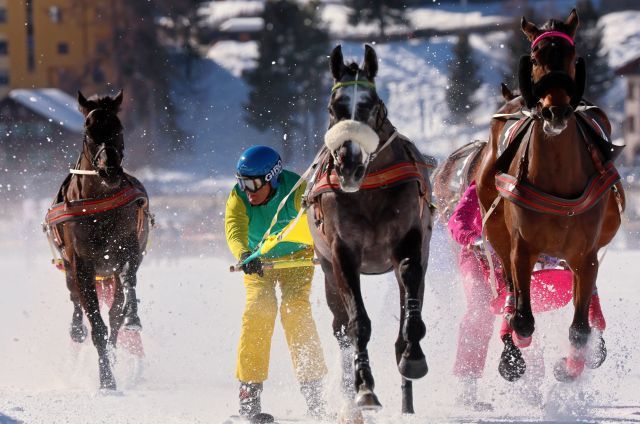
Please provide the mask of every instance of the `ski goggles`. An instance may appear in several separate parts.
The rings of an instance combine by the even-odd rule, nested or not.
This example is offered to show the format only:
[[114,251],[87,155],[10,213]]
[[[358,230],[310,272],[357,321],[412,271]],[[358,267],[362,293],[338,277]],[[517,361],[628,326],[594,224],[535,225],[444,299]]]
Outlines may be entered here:
[[250,177],[246,176],[236,175],[237,182],[241,190],[250,192],[254,193],[261,189],[266,183],[265,176],[255,177]]

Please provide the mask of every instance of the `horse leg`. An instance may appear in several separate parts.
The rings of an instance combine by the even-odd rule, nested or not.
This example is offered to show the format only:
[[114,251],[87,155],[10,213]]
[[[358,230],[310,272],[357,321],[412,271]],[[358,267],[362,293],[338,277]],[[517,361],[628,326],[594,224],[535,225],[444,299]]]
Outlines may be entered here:
[[88,334],[88,330],[83,321],[84,314],[82,308],[78,286],[75,282],[74,277],[72,272],[66,272],[66,278],[67,286],[70,292],[70,300],[72,301],[74,310],[73,311],[69,333],[73,342],[78,343],[83,343]]
[[332,266],[330,261],[320,256],[320,262],[325,278],[325,292],[328,306],[332,313],[333,317],[332,325],[333,333],[336,338],[340,350],[342,371],[341,382],[341,387],[344,398],[348,400],[348,402],[339,414],[338,422],[343,423],[363,423],[364,420],[360,411],[353,408],[352,403],[355,395],[354,386],[353,355],[354,350],[353,345],[347,334],[347,328],[349,320],[348,314],[337,288]]
[[378,409],[382,407],[374,391],[375,385],[369,362],[367,347],[371,334],[371,322],[365,309],[360,286],[359,255],[338,239],[332,246],[333,268],[338,290],[348,314],[349,320],[347,330],[350,338],[356,350],[354,361],[356,397],[355,396],[355,405],[363,409]]
[[510,323],[512,317],[515,311],[515,302],[513,284],[511,278],[505,278],[509,295],[505,298],[504,315],[500,331],[500,337],[504,345],[498,369],[500,375],[506,380],[510,382],[518,380],[526,371],[526,364],[520,350],[513,342],[513,330]]
[[137,240],[134,240],[129,248],[131,253],[127,259],[120,277],[124,292],[124,325],[125,329],[133,331],[141,331],[142,327],[138,313],[138,300],[136,294],[137,279],[136,275],[140,262],[140,255]]
[[522,238],[516,236],[512,244],[511,263],[511,268],[516,290],[516,305],[515,312],[511,318],[510,323],[516,337],[519,343],[525,344],[530,340],[535,328],[535,321],[531,310],[530,293],[530,285],[531,275],[536,260],[539,255],[535,252],[530,252],[528,247]]
[[355,393],[353,389],[354,385],[352,360],[353,356],[353,346],[346,333],[349,320],[348,314],[337,288],[331,264],[328,260],[321,258],[320,262],[325,276],[325,293],[328,306],[333,315],[332,328],[334,336],[338,342],[341,356],[342,368],[342,390],[345,397],[353,397]]
[[92,265],[88,262],[76,257],[75,262],[76,277],[87,316],[91,326],[91,332],[93,343],[97,350],[99,359],[99,366],[100,388],[110,390],[116,390],[116,383],[111,368],[107,347],[108,329],[101,317],[100,312],[98,299],[95,286],[95,271]]
[[597,293],[597,289],[594,289],[589,306],[589,322],[592,332],[587,349],[586,366],[591,369],[599,368],[604,362],[607,356],[607,351],[603,335],[603,333],[606,327],[606,322],[601,308],[599,296]]
[[422,303],[424,292],[424,281],[425,267],[422,259],[422,232],[418,230],[411,230],[400,244],[394,251],[394,260],[396,264],[396,275],[402,287],[400,294],[401,306],[400,334],[396,343],[396,352],[398,368],[402,376],[408,379],[417,379],[426,375],[428,370],[426,359],[419,343],[426,333],[426,328],[421,316]]
[[569,331],[569,338],[571,345],[568,357],[560,359],[554,367],[554,374],[557,380],[564,382],[574,381],[583,372],[585,364],[586,345],[588,341],[591,330],[588,317],[589,307],[597,276],[598,268],[597,252],[595,251],[578,258],[570,258],[568,262],[574,273],[574,316]]
[[109,312],[109,324],[110,328],[109,345],[111,349],[115,349],[117,346],[119,332],[124,322],[124,293],[120,277],[115,275],[111,281],[112,286],[110,291],[114,297],[111,300]]

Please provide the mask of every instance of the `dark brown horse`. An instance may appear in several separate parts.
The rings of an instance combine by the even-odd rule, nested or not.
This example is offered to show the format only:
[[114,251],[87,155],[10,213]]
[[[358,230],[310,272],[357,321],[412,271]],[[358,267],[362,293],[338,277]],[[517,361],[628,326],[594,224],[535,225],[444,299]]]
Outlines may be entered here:
[[[136,274],[146,247],[149,226],[148,197],[142,185],[134,178],[123,171],[122,164],[124,149],[123,128],[117,115],[123,96],[121,91],[116,97],[93,97],[87,100],[82,94],[78,93],[79,108],[85,117],[85,133],[80,156],[76,165],[64,182],[46,218],[47,227],[62,257],[71,300],[74,306],[70,335],[75,342],[82,342],[88,333],[82,322],[84,309],[90,323],[92,339],[98,351],[100,385],[101,389],[116,390],[116,384],[111,367],[119,330],[124,325],[127,329],[139,331],[141,326],[137,311],[136,284]],[[114,278],[116,285],[113,304],[109,312],[110,333],[100,314],[96,286],[96,276]]]
[[[620,226],[620,214],[624,207],[624,195],[613,166],[609,141],[610,125],[605,115],[599,109],[579,104],[583,93],[586,75],[584,61],[577,57],[573,40],[578,26],[578,14],[573,10],[566,21],[550,20],[541,28],[523,18],[522,29],[532,44],[531,53],[522,58],[520,64],[520,89],[524,98],[509,102],[491,122],[490,138],[478,171],[478,193],[485,215],[485,234],[503,263],[507,282],[515,287],[515,310],[509,321],[515,335],[525,340],[535,331],[530,299],[530,280],[533,267],[539,255],[543,253],[565,259],[574,274],[574,316],[569,332],[571,353],[558,362],[554,371],[557,379],[568,382],[580,375],[585,365],[585,348],[591,331],[588,316],[588,310],[598,271],[598,250],[610,242]],[[524,363],[509,334],[503,339],[505,346],[500,365],[502,376],[513,381],[524,373]],[[503,130],[511,118],[509,114],[517,117],[518,133],[503,152],[500,141]],[[605,149],[598,147],[603,143],[609,146]]]
[[427,362],[419,344],[426,331],[421,312],[431,233],[430,190],[427,165],[421,154],[409,140],[398,134],[388,118],[385,106],[377,94],[374,81],[378,68],[377,56],[372,47],[366,45],[363,68],[354,63],[345,66],[340,45],[333,50],[330,61],[334,84],[329,104],[330,127],[325,137],[324,156],[309,197],[313,211],[309,216],[309,223],[324,274],[327,300],[334,317],[333,328],[343,356],[343,388],[347,396],[355,391],[355,405],[363,409],[377,409],[381,406],[374,392],[374,383],[367,348],[371,335],[371,323],[364,305],[360,285],[360,274],[380,274],[395,271],[400,293],[400,328],[395,346],[397,366],[402,376],[403,412],[413,412],[411,380],[423,377],[427,372]]

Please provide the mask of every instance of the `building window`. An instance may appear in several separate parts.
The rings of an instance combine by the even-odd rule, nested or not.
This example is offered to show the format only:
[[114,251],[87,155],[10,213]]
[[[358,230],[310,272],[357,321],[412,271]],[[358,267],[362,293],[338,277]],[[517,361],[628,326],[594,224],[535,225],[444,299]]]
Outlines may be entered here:
[[7,8],[1,7],[0,8],[0,23],[5,23],[7,22],[6,9]]
[[9,77],[9,73],[6,71],[0,71],[0,86],[5,85],[9,85],[10,80]]
[[8,44],[7,40],[0,40],[0,56],[3,56],[8,54]]
[[628,83],[627,99],[629,100],[633,100],[635,96],[634,89],[635,89],[635,85],[633,81],[629,80]]
[[630,135],[631,134],[635,133],[635,121],[634,116],[628,116],[627,119],[627,131]]
[[65,55],[69,53],[69,47],[68,43],[64,42],[60,42],[57,47],[58,53],[62,55]]
[[62,21],[62,9],[58,6],[50,6],[48,10],[48,14],[52,22],[57,23],[55,24],[63,22]]

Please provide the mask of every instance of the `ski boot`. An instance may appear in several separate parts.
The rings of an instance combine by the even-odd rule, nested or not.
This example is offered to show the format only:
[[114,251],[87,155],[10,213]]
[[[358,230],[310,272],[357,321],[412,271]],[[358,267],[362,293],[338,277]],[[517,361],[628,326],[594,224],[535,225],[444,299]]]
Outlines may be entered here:
[[262,383],[249,383],[241,382],[239,393],[239,413],[240,417],[246,418],[250,423],[255,424],[271,423],[274,422],[274,417],[269,414],[261,412],[261,403],[260,398],[263,387]]

